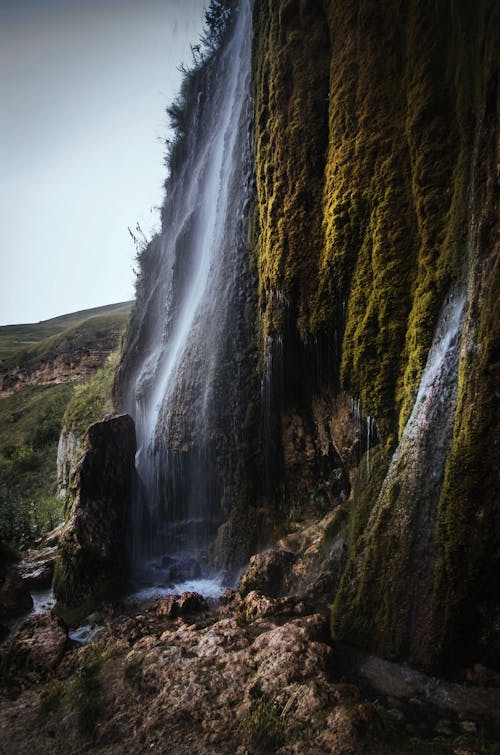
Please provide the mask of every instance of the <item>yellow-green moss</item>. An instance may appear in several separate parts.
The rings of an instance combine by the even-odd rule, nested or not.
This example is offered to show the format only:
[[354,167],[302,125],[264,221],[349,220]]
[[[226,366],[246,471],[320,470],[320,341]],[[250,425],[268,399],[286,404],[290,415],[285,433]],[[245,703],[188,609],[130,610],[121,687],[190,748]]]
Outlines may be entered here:
[[[344,389],[361,398],[364,411],[375,419],[385,447],[392,447],[408,418],[441,306],[452,280],[460,275],[463,255],[466,191],[470,158],[470,114],[466,104],[471,87],[465,30],[468,20],[464,9],[440,0],[393,2],[374,5],[366,0],[353,4],[330,0],[321,3],[260,0],[256,6],[256,40],[254,77],[257,210],[256,254],[262,327],[262,350],[267,349],[267,336],[296,326],[304,341],[324,336],[332,343],[342,341],[340,373]],[[303,50],[314,50],[314,55],[304,55]]]
[[447,463],[436,528],[439,556],[436,564],[431,635],[428,650],[429,662],[448,670],[455,666],[459,657],[465,665],[479,661],[496,666],[500,655],[498,580],[500,565],[498,546],[500,535],[500,483],[498,473],[500,426],[498,410],[498,377],[500,370],[500,258],[495,252],[500,243],[496,167],[492,158],[497,148],[498,101],[497,96],[497,43],[500,26],[500,9],[496,3],[485,3],[483,10],[476,18],[475,37],[483,42],[475,47],[476,58],[472,57],[475,73],[475,108],[479,114],[471,195],[473,220],[469,245],[472,291],[465,344],[461,357],[453,447]]
[[[325,19],[317,2],[306,0],[277,4],[271,0],[264,0],[256,5],[256,39],[254,80],[256,117],[255,121],[256,183],[257,192],[256,255],[259,284],[259,302],[262,313],[263,345],[270,334],[282,331],[293,312],[300,330],[305,332],[309,305],[315,285],[315,264],[321,245],[321,216],[314,211],[320,204],[324,159],[327,141],[328,73],[330,58],[328,30]],[[315,52],[304,57],[304,48]]]
[[[426,556],[425,589],[434,603],[434,626],[419,628],[419,637],[427,647],[418,657],[430,667],[455,652],[474,623],[489,628],[492,643],[492,567],[498,527],[494,478],[497,426],[493,425],[494,375],[498,335],[494,335],[494,315],[499,297],[498,280],[494,285],[492,252],[499,231],[492,197],[497,186],[494,165],[497,109],[493,39],[498,31],[498,9],[492,0],[482,0],[474,7],[462,0],[391,0],[381,3],[328,0],[313,5],[306,0],[257,0],[254,80],[257,207],[256,258],[262,325],[261,351],[268,349],[267,334],[282,334],[284,354],[298,331],[306,350],[308,342],[342,343],[335,355],[343,389],[361,399],[362,410],[375,420],[386,456],[373,463],[370,480],[358,478],[350,537],[351,557],[333,614],[334,625],[346,639],[404,658],[407,649],[403,636],[410,617],[401,617],[401,627],[391,626],[392,607],[387,606],[383,590],[403,590],[406,577],[396,570],[416,570],[408,561],[418,510],[395,479],[376,522],[369,519],[390,457],[410,415],[440,312],[449,291],[468,280],[469,301],[476,298],[478,356],[462,356],[456,425],[437,518],[437,548]],[[489,123],[489,145],[478,151],[477,134],[481,117]],[[312,84],[309,61],[314,58],[319,83],[312,95],[304,90]],[[487,212],[467,256],[467,234]],[[427,580],[437,553],[434,596]],[[313,170],[302,158],[310,148],[317,152]],[[483,187],[471,209],[471,183]],[[429,513],[434,527],[435,508]]]

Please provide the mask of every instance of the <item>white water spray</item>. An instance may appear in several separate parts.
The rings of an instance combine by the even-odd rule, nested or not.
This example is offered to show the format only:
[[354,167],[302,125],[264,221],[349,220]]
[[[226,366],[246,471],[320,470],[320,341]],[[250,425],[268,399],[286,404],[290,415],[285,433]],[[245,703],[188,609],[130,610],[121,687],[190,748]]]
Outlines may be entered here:
[[188,104],[189,122],[183,143],[184,159],[170,181],[163,216],[163,230],[157,251],[159,261],[142,312],[139,354],[133,378],[127,386],[128,408],[136,423],[138,449],[136,465],[139,482],[134,523],[134,557],[136,562],[168,554],[194,554],[199,543],[207,544],[209,532],[217,522],[215,483],[205,478],[216,464],[214,430],[209,418],[213,410],[213,396],[230,326],[231,308],[238,297],[238,256],[241,252],[251,161],[249,157],[249,93],[252,35],[252,0],[242,0],[235,12],[229,37],[199,77],[203,85]]

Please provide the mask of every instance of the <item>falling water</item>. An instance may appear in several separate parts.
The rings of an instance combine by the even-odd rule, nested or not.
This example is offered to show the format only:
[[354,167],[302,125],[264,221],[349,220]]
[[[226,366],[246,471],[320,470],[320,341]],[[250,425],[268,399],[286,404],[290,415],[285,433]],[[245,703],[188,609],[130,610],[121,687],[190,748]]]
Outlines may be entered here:
[[135,365],[126,381],[126,406],[135,419],[138,444],[136,463],[138,482],[133,527],[133,549],[136,566],[155,559],[156,566],[174,565],[179,581],[199,578],[207,545],[222,520],[221,502],[224,498],[224,484],[218,475],[219,457],[224,447],[221,415],[230,396],[222,396],[223,373],[234,381],[238,378],[236,323],[245,265],[245,221],[250,193],[251,171],[249,130],[250,114],[249,87],[251,56],[251,0],[242,0],[235,11],[229,38],[201,72],[194,102],[189,103],[184,149],[185,157],[169,181],[167,198],[163,210],[163,232],[156,246],[154,268],[142,303],[138,302],[140,320],[134,356],[131,346],[125,356]]

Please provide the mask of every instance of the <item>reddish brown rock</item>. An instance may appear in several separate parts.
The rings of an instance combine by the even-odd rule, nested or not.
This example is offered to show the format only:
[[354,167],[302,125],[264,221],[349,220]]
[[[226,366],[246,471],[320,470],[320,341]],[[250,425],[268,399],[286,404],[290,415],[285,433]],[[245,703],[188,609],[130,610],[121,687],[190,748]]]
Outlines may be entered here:
[[252,591],[256,591],[272,598],[279,597],[287,593],[291,570],[296,559],[295,553],[282,549],[271,549],[252,556],[248,567],[240,579],[239,588],[240,595],[243,597]]
[[177,608],[178,596],[174,595],[170,595],[157,601],[155,608],[155,614],[160,617],[172,618],[176,616]]
[[13,636],[9,648],[9,665],[16,670],[33,670],[39,672],[49,672],[55,669],[61,660],[68,645],[67,629],[62,621],[52,611],[41,614],[35,615],[26,620]]
[[179,598],[177,604],[177,611],[179,615],[200,612],[208,609],[208,605],[205,599],[199,594],[195,592],[184,592]]
[[199,593],[187,591],[180,595],[170,595],[157,601],[154,608],[154,611],[157,617],[173,618],[177,616],[192,614],[208,610],[209,607],[206,600]]

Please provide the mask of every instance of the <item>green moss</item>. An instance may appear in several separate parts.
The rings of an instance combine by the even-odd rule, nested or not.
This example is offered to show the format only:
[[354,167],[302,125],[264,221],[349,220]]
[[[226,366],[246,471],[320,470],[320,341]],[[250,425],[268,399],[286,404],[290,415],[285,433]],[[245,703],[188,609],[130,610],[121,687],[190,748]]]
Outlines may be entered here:
[[118,576],[113,576],[113,565],[109,560],[103,557],[99,551],[90,547],[83,548],[76,540],[76,536],[71,535],[61,542],[55,564],[53,585],[54,593],[58,601],[59,613],[68,623],[72,624],[90,614],[101,603],[106,600],[112,600],[119,595],[123,587],[122,582]]
[[471,229],[470,252],[471,279],[478,294],[471,299],[465,339],[466,347],[462,352],[459,373],[458,398],[452,451],[448,459],[438,512],[437,537],[439,552],[435,573],[432,634],[428,647],[429,662],[449,670],[460,657],[464,666],[480,660],[497,668],[500,655],[500,634],[498,630],[498,575],[500,568],[498,541],[500,530],[499,508],[498,445],[500,430],[497,402],[500,344],[500,268],[498,256],[491,258],[491,245],[495,232],[498,236],[497,201],[495,190],[494,166],[486,157],[495,152],[495,138],[490,119],[495,107],[494,83],[496,74],[496,54],[495,31],[500,25],[500,9],[492,4],[490,13],[485,12],[477,20],[476,35],[485,42],[476,48],[475,70],[480,72],[476,85],[476,96],[483,116],[478,133],[472,197],[475,222]]
[[67,694],[67,698],[70,706],[76,715],[78,727],[81,734],[89,736],[94,734],[97,723],[103,712],[102,682],[100,677],[101,665],[100,661],[94,660],[90,662],[83,662],[79,667]]
[[114,378],[119,358],[119,352],[114,352],[108,359],[104,367],[97,372],[88,381],[76,386],[63,418],[63,432],[72,432],[78,437],[83,437],[90,424],[101,420],[105,414],[113,412],[113,402],[112,395]]
[[[370,516],[379,497],[386,475],[390,461],[390,455],[384,455],[383,449],[378,448],[370,452],[370,470],[366,455],[361,460],[357,477],[353,489],[352,505],[349,524],[349,558],[331,613],[331,627],[334,636],[347,637],[349,642],[368,648],[373,648],[377,631],[377,622],[373,615],[385,610],[384,584],[380,577],[380,567],[385,562],[390,562],[398,551],[399,545],[397,540],[384,534],[384,523],[379,520],[377,524],[378,535],[370,541],[370,545],[376,544],[360,571],[358,559],[360,554],[364,554],[367,544],[367,533],[373,534],[373,527],[369,528]],[[380,621],[380,627],[384,627],[384,622]]]
[[240,731],[244,744],[256,753],[268,753],[273,752],[283,744],[285,731],[285,720],[271,703],[260,697],[251,702],[249,709],[240,721]]
[[[327,139],[326,116],[328,101],[329,38],[327,26],[321,10],[315,2],[288,3],[285,8],[268,0],[258,4],[256,15],[256,39],[254,79],[256,116],[255,127],[257,214],[254,232],[256,239],[256,265],[259,283],[259,304],[262,314],[262,345],[264,349],[268,335],[282,332],[292,313],[296,313],[299,330],[305,332],[308,315],[308,306],[315,284],[315,261],[321,247],[321,216],[313,212],[320,202],[324,161]],[[314,49],[314,56],[303,56],[304,48]]]
[[[471,89],[466,12],[441,0],[390,2],[376,7],[364,0],[354,5],[324,0],[324,18],[315,3],[313,23],[311,3],[268,3],[263,0],[257,5],[255,65],[257,220],[255,234],[262,330],[261,351],[267,348],[266,336],[297,326],[304,341],[324,336],[330,343],[341,342],[341,378],[346,391],[361,398],[364,411],[375,419],[386,448],[394,445],[410,412],[441,306],[450,285],[462,272],[465,205],[471,148],[467,99]],[[301,43],[303,49],[315,49],[314,72],[294,45]]]

